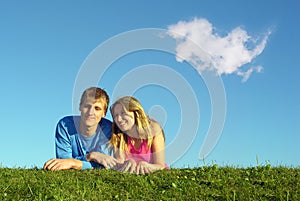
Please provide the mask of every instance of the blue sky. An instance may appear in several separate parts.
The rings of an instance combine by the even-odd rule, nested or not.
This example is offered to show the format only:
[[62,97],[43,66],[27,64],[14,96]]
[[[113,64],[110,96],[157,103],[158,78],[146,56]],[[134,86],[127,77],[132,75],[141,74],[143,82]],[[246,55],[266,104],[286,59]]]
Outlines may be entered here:
[[[134,95],[139,99],[149,113],[163,124],[166,133],[167,161],[171,166],[178,168],[200,166],[204,164],[215,164],[245,167],[268,163],[272,165],[299,166],[300,118],[300,82],[298,78],[300,72],[298,55],[300,29],[298,21],[299,15],[299,4],[296,0],[262,1],[246,1],[188,0],[179,2],[169,1],[102,1],[13,1],[0,1],[0,63],[1,119],[0,163],[2,167],[42,167],[43,163],[54,156],[54,131],[57,121],[65,115],[78,114],[76,95],[81,93],[81,89],[96,81],[97,85],[106,89],[113,100],[122,95]],[[157,36],[159,43],[151,42],[152,30],[164,32]],[[92,60],[96,62],[96,67],[89,67],[88,62]],[[108,66],[101,66],[105,60],[112,63]],[[132,47],[133,51],[128,53],[123,48]],[[212,128],[217,128],[215,133],[208,133]],[[204,150],[206,156],[204,160],[200,157]],[[111,55],[116,55],[115,59],[109,61]],[[207,60],[199,60],[205,54]],[[112,119],[108,112],[107,118]],[[193,44],[199,48],[193,49]],[[83,70],[88,70],[86,76]]]

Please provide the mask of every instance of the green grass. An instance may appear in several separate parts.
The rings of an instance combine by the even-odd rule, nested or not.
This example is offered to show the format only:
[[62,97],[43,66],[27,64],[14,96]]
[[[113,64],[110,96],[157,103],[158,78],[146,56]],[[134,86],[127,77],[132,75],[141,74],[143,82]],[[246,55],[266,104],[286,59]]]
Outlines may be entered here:
[[146,175],[136,175],[125,173],[120,173],[110,170],[95,170],[77,171],[73,170],[53,172],[36,169],[18,169],[0,168],[0,200],[108,200],[244,200],[300,200],[300,168],[276,167],[271,167],[270,165],[247,168],[219,167],[216,165],[189,169],[177,169],[165,170]]

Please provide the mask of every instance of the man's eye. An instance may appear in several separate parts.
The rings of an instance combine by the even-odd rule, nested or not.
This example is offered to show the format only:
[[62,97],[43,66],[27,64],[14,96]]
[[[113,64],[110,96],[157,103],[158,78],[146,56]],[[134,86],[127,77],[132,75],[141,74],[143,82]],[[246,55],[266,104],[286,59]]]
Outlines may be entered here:
[[100,107],[96,107],[95,110],[100,111],[102,109]]

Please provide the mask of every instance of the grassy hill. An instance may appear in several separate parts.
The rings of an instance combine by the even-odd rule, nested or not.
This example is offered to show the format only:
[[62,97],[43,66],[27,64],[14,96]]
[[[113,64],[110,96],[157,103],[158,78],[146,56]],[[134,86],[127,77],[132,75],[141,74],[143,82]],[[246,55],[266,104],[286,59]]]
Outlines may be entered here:
[[244,200],[300,200],[300,168],[276,167],[271,167],[270,165],[247,168],[219,167],[214,165],[190,169],[177,169],[165,170],[146,175],[136,175],[125,173],[120,173],[110,170],[95,170],[77,171],[73,170],[53,172],[36,169],[18,169],[0,168],[0,200],[108,200]]

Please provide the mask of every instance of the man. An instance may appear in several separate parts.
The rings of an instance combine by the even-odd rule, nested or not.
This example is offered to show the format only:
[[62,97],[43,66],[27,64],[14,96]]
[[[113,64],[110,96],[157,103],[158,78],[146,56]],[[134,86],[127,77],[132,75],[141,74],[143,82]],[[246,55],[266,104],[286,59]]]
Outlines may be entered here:
[[[58,123],[56,129],[55,143],[56,145],[56,158],[51,159],[44,164],[44,170],[56,170],[77,169],[77,170],[103,167],[108,168],[115,166],[117,164],[117,160],[109,155],[111,155],[111,151],[107,148],[107,143],[110,139],[112,122],[104,118],[106,114],[109,103],[109,98],[107,94],[104,90],[97,87],[92,87],[85,90],[82,95],[79,109],[82,115],[78,116],[68,116],[61,119]],[[93,159],[97,157],[97,162]]]

